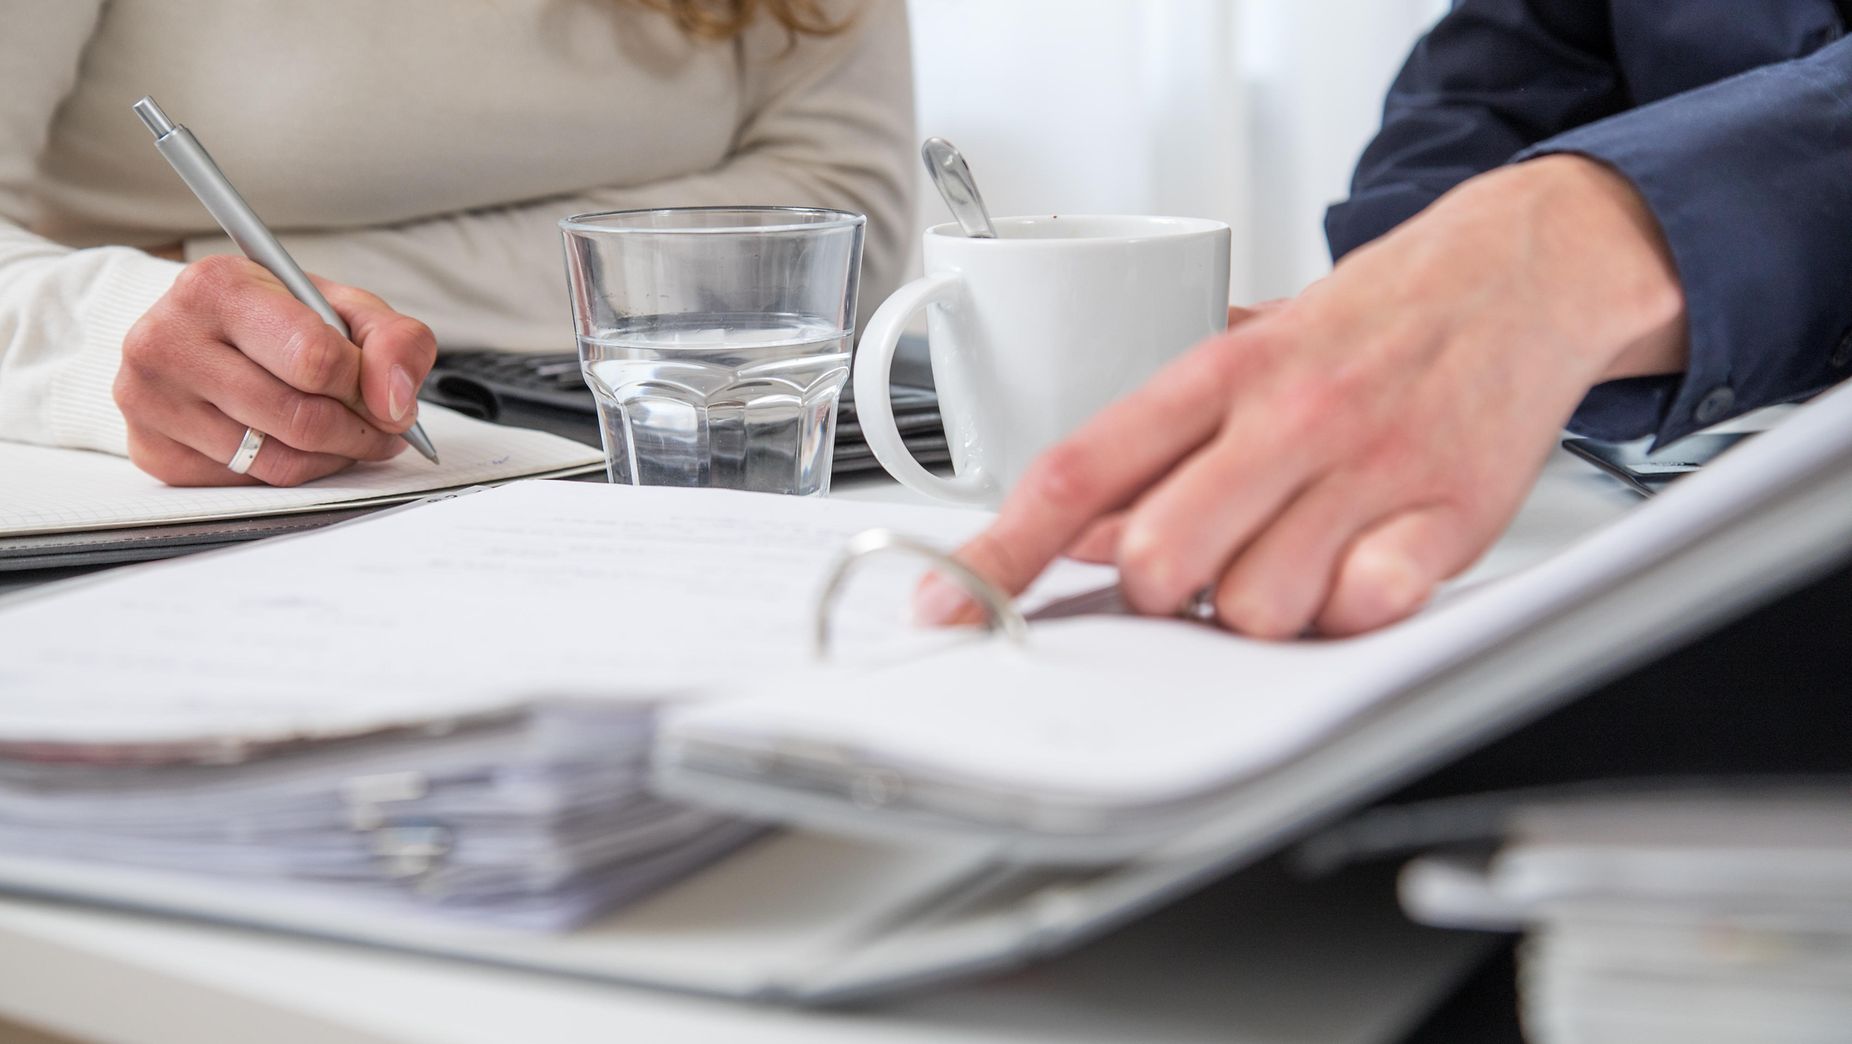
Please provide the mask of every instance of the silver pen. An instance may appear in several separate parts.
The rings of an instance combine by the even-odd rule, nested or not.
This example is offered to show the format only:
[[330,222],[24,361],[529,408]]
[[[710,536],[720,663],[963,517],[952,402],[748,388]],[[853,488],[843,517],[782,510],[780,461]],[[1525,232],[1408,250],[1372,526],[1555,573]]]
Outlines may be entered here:
[[[171,121],[151,97],[144,96],[132,108],[155,136],[156,147],[221,227],[247,257],[275,275],[294,296],[345,337],[352,337],[349,328],[228,180],[190,130]],[[438,462],[437,451],[417,422],[401,436],[431,462]]]

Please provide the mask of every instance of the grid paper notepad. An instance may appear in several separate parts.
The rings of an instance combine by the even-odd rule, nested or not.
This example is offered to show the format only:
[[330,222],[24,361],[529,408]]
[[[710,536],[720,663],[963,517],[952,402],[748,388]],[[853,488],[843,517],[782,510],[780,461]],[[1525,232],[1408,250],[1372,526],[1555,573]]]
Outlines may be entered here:
[[543,432],[493,425],[426,403],[419,414],[444,463],[434,466],[410,450],[387,462],[360,464],[333,476],[294,488],[247,486],[186,488],[165,486],[126,459],[103,453],[0,442],[0,536],[85,531],[149,525],[246,518],[402,501],[440,490],[525,477],[556,477],[603,464],[600,450]]

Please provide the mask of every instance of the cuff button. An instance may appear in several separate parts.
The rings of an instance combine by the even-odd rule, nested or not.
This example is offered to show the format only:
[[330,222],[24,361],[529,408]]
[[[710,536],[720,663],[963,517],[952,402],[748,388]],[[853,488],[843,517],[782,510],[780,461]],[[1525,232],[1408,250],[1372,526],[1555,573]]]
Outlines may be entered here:
[[1842,369],[1852,364],[1852,331],[1848,331],[1841,339],[1831,355],[1829,361],[1831,366],[1836,369]]
[[1697,405],[1694,415],[1697,422],[1707,425],[1721,421],[1728,415],[1734,404],[1734,392],[1728,385],[1719,385],[1707,392]]

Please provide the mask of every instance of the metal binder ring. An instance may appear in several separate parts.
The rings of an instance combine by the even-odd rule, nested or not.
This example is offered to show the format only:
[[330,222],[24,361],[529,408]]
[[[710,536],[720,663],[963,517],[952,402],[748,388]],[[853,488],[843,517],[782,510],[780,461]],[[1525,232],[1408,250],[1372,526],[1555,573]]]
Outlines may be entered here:
[[1026,642],[1028,629],[1026,620],[1007,595],[967,566],[940,550],[913,538],[885,529],[869,529],[851,538],[833,564],[819,598],[815,617],[814,648],[817,659],[827,659],[829,654],[831,611],[849,574],[860,561],[872,555],[894,551],[910,553],[928,559],[938,571],[954,581],[983,606],[987,613],[987,627],[1020,644]]

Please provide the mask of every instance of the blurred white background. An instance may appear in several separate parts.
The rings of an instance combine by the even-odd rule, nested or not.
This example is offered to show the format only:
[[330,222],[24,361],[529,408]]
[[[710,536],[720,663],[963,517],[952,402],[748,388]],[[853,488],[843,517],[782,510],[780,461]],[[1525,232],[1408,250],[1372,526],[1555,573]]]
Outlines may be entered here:
[[[921,134],[948,137],[966,153],[993,213],[1159,213],[1215,217],[1234,227],[1233,299],[1246,302],[1291,294],[1329,269],[1321,219],[1326,205],[1344,196],[1353,161],[1378,124],[1382,95],[1415,38],[1445,9],[1446,0],[910,0]],[[930,185],[922,184],[919,228],[949,219]]]

